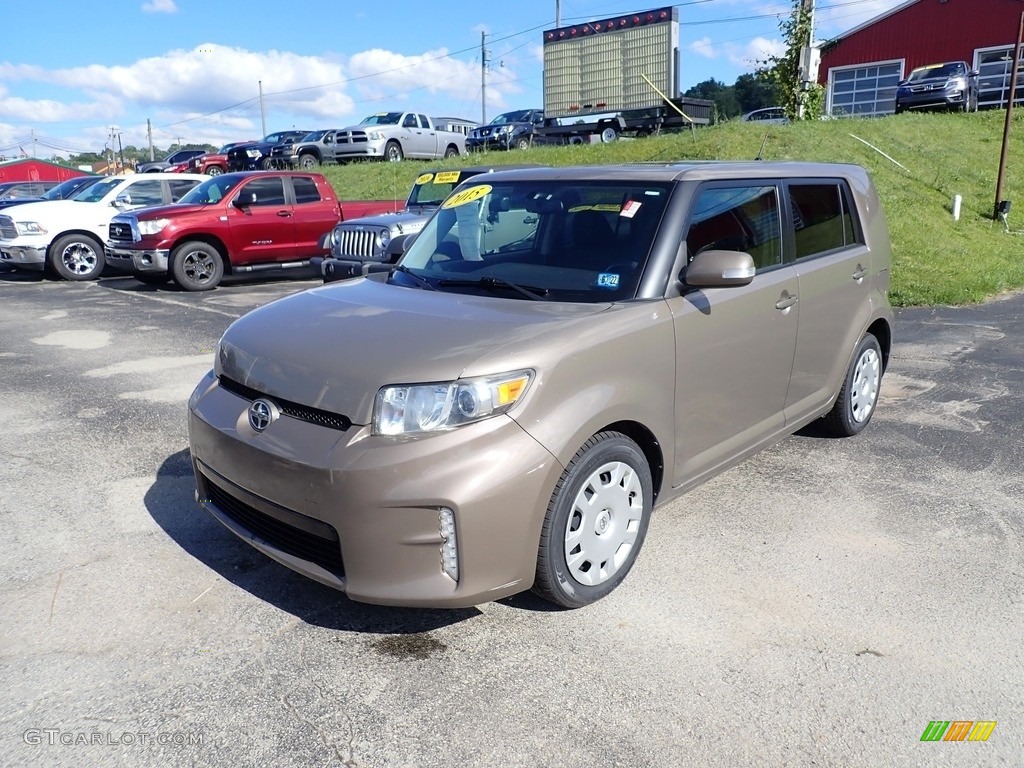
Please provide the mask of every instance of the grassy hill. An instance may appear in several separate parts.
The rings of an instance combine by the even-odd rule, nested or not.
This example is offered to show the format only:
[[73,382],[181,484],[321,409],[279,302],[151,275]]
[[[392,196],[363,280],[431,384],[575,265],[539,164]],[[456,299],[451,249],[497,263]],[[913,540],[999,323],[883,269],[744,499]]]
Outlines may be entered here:
[[[889,223],[894,259],[891,300],[900,306],[975,303],[1003,292],[1024,287],[1024,134],[1024,111],[1012,128],[1003,198],[1015,201],[1010,216],[1011,235],[992,217],[1005,113],[997,110],[972,114],[907,114],[879,119],[822,121],[780,126],[762,126],[736,121],[691,132],[597,145],[533,148],[525,152],[491,153],[434,164],[429,167],[528,162],[556,166],[567,165],[699,159],[753,159],[764,141],[763,157],[767,160],[801,160],[857,163],[869,169],[879,190]],[[428,166],[421,161],[395,163],[359,163],[323,169],[342,199],[404,198],[416,176]],[[958,193],[964,198],[960,221],[952,221],[952,199]],[[853,136],[866,141],[899,163],[894,163]]]

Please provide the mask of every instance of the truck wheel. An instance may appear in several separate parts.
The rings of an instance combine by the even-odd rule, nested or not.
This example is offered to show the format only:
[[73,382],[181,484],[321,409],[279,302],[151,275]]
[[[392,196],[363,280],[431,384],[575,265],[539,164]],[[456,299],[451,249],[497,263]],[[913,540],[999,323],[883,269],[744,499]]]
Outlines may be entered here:
[[180,244],[172,253],[172,272],[174,280],[185,291],[202,291],[211,290],[218,285],[223,276],[224,270],[223,260],[217,249],[206,243],[195,241]]
[[519,150],[526,150],[530,148],[530,138],[527,136],[520,136],[516,141],[514,147]]
[[264,157],[259,160],[258,165],[259,170],[269,170],[273,168],[273,163],[272,158],[268,157]]
[[301,169],[311,171],[317,168],[321,164],[315,155],[307,153],[300,156],[298,164]]
[[224,170],[219,166],[213,165],[206,170],[206,174],[210,176],[217,176],[223,174]]
[[459,155],[459,152],[456,146],[449,146],[446,150],[444,156],[446,158],[455,157]]
[[603,129],[600,134],[601,142],[604,143],[611,143],[617,140],[618,136],[618,132],[614,127],[608,126]]
[[385,145],[384,156],[385,160],[392,162],[401,162],[404,158],[404,154],[399,141],[391,140]]
[[50,248],[50,263],[58,275],[64,279],[74,281],[84,281],[98,278],[105,265],[105,258],[102,245],[92,236],[81,234],[68,234],[56,240]]

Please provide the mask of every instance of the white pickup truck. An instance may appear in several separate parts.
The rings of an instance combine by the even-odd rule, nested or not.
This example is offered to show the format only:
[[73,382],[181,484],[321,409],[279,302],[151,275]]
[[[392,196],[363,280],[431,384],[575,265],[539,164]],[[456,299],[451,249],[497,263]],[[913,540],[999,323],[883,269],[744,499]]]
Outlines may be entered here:
[[426,115],[410,112],[380,112],[365,118],[361,123],[336,132],[335,156],[339,162],[353,159],[374,158],[397,162],[407,157],[417,159],[437,159],[466,154],[465,135],[458,132],[443,130],[436,126],[434,120]]
[[208,177],[197,174],[159,172],[126,176],[114,176],[91,185],[70,199],[23,204],[0,216],[0,264],[31,270],[44,270],[48,265],[61,277],[68,280],[80,281],[98,278],[105,265],[104,247],[110,221],[118,213],[144,207],[174,203]]

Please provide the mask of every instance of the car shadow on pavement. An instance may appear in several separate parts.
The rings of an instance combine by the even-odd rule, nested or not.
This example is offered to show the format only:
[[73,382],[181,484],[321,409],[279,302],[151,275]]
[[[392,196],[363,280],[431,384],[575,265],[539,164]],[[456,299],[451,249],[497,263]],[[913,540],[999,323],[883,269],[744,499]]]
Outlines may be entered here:
[[168,457],[158,469],[155,481],[145,494],[144,503],[155,522],[185,551],[231,583],[309,624],[329,629],[377,634],[418,634],[461,622],[482,614],[477,608],[455,609],[413,609],[370,605],[351,601],[340,592],[293,572],[264,555],[239,539],[198,506],[194,499],[194,477],[188,450],[182,450]]

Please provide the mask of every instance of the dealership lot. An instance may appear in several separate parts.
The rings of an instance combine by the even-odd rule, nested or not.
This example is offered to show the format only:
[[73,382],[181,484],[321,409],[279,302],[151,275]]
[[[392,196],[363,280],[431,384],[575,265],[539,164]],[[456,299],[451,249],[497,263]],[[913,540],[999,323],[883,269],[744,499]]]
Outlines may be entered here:
[[[401,610],[362,605],[278,566],[238,540],[195,506],[185,427],[185,400],[212,362],[216,341],[231,320],[272,299],[319,284],[317,280],[238,282],[201,295],[143,286],[126,277],[79,285],[0,271],[0,528],[6,544],[0,577],[0,765],[559,766],[1015,764],[1024,750],[1023,565],[1024,499],[1024,295],[969,309],[918,309],[899,312],[892,360],[877,413],[865,434],[844,441],[796,435],[656,512],[634,572],[610,597],[577,612],[560,612],[527,595],[459,611]],[[985,743],[921,743],[922,731],[933,720],[985,720],[999,723]]]

